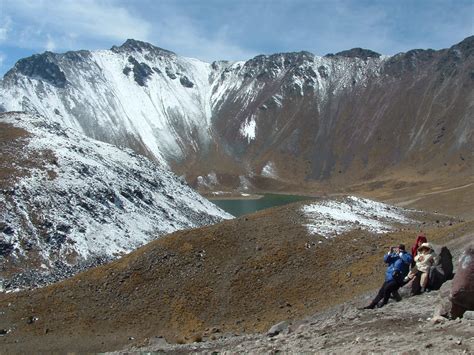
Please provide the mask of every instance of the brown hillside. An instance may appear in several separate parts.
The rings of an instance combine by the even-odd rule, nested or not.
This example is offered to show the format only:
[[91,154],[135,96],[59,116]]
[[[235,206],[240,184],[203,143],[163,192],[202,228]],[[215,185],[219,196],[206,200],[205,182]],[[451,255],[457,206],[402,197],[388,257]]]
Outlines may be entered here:
[[[300,93],[294,89],[292,73],[297,76],[311,61],[305,56],[298,56],[297,65],[282,78],[270,79],[263,75],[253,79],[263,87],[251,102],[237,89],[229,94],[229,99],[217,111],[215,127],[222,138],[213,154],[205,154],[174,166],[175,171],[186,174],[188,181],[204,191],[210,187],[200,186],[195,178],[199,175],[205,176],[211,171],[216,172],[220,189],[231,189],[240,186],[238,176],[231,180],[228,175],[246,175],[255,190],[295,190],[312,191],[316,184],[332,185],[328,190],[343,189],[348,185],[361,184],[373,179],[382,180],[387,174],[398,183],[410,182],[410,176],[426,181],[472,177],[474,170],[472,152],[474,148],[473,124],[474,66],[474,37],[470,37],[448,49],[440,50],[415,50],[393,56],[381,65],[376,75],[366,74],[360,78],[352,72],[353,84],[331,93],[305,87]],[[247,144],[238,133],[240,125],[252,116],[257,124],[256,139]],[[274,165],[276,176],[268,178],[260,174],[264,166],[270,162]],[[282,97],[282,106],[272,104],[275,96]],[[302,76],[308,81],[312,81],[311,70]],[[333,90],[339,83],[336,79],[328,86]],[[258,61],[258,65],[266,66]]]
[[[209,334],[214,327],[221,332],[253,332],[265,330],[279,320],[300,318],[352,298],[357,295],[376,288],[383,278],[383,265],[381,258],[387,247],[401,241],[411,245],[419,225],[385,235],[375,235],[358,230],[318,244],[320,237],[310,236],[302,225],[302,217],[298,208],[302,203],[264,211],[209,227],[178,232],[151,243],[115,262],[88,271],[63,282],[42,289],[0,296],[0,310],[4,313],[0,319],[0,328],[12,331],[0,339],[0,347],[7,352],[62,352],[69,351],[94,352],[118,349],[131,343],[142,344],[146,338],[162,335],[170,341],[190,341]],[[455,238],[474,229],[473,223],[463,223],[438,215],[422,214],[419,218],[431,241],[438,243]]]

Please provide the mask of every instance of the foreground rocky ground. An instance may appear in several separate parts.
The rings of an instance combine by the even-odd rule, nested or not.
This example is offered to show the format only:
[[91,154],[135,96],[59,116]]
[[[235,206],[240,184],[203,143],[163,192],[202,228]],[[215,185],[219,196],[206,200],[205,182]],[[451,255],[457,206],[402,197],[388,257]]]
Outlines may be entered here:
[[[474,313],[466,314],[465,319],[451,320],[435,323],[433,319],[433,310],[441,297],[440,291],[432,291],[431,293],[405,299],[398,303],[392,302],[382,309],[370,310],[358,310],[360,305],[368,301],[371,295],[366,294],[343,304],[298,321],[282,322],[271,328],[273,332],[256,334],[236,335],[229,333],[222,333],[217,329],[208,329],[209,338],[204,341],[199,337],[194,338],[196,342],[189,344],[169,344],[164,337],[151,337],[117,352],[110,354],[149,353],[168,353],[172,354],[203,353],[223,354],[236,353],[299,353],[303,352],[332,353],[378,353],[423,354],[432,353],[469,354],[474,352]],[[136,340],[131,337],[128,341]]]
[[[400,291],[405,297],[400,303],[391,300],[389,304],[381,309],[369,310],[360,310],[361,305],[367,304],[373,296],[374,292],[364,294],[342,304],[301,320],[280,322],[271,327],[266,333],[236,336],[231,334],[213,334],[210,340],[181,345],[169,344],[161,337],[147,339],[148,345],[140,347],[134,346],[112,354],[124,354],[136,352],[197,353],[220,353],[224,354],[235,353],[297,353],[308,352],[344,354],[356,353],[419,354],[431,353],[470,354],[474,353],[474,312],[467,312],[462,319],[450,320],[436,316],[440,305],[445,302],[453,281],[449,281],[439,290],[412,297],[408,297],[408,288]],[[456,258],[460,255],[461,245],[473,242],[473,234],[468,234],[455,241],[447,243]]]
[[370,310],[358,310],[357,308],[364,299],[352,301],[300,321],[279,323],[273,328],[278,334],[273,333],[238,336],[224,336],[218,340],[183,345],[169,344],[162,338],[151,338],[147,346],[139,348],[133,347],[113,354],[123,354],[136,351],[149,352],[184,353],[196,352],[211,353],[293,353],[310,352],[343,354],[352,353],[397,353],[410,354],[433,353],[457,353],[468,354],[474,352],[474,319],[472,311],[465,319],[449,320],[438,323],[433,322],[433,305],[440,298],[438,290],[431,293],[405,299],[398,303],[390,303],[382,309]]

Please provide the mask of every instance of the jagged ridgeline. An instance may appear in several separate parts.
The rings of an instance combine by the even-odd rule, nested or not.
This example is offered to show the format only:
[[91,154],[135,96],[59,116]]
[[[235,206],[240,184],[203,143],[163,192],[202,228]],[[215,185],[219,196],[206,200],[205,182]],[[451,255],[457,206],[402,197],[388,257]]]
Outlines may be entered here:
[[211,63],[184,57],[144,42],[130,40],[109,50],[68,52],[63,54],[45,53],[20,60],[5,76],[0,85],[0,105],[2,110],[23,110],[43,114],[66,126],[74,128],[93,138],[131,148],[137,152],[168,165],[177,173],[184,174],[188,182],[203,189],[234,188],[272,188],[275,184],[304,186],[312,182],[335,181],[338,185],[361,181],[386,173],[397,174],[401,171],[442,176],[469,174],[472,168],[474,67],[473,62],[474,37],[470,37],[448,49],[438,50],[415,50],[387,57],[369,50],[358,48],[320,57],[308,52],[261,55],[244,62],[219,61]]

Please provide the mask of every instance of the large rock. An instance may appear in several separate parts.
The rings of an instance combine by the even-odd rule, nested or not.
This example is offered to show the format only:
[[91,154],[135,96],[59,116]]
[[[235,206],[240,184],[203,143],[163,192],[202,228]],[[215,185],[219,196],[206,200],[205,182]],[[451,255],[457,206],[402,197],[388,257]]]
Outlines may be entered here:
[[432,317],[433,322],[439,322],[444,320],[449,316],[451,309],[451,303],[449,300],[449,295],[451,290],[452,284],[452,280],[451,280],[444,283],[441,287],[439,291],[438,297],[435,303],[435,307],[434,311],[433,318]]
[[464,252],[460,258],[458,268],[453,280],[452,291],[451,289],[450,299],[452,303],[467,310],[474,310],[474,247],[470,246]]
[[268,330],[267,334],[270,338],[271,337],[275,336],[284,332],[287,332],[289,328],[289,324],[287,321],[283,321],[274,325]]

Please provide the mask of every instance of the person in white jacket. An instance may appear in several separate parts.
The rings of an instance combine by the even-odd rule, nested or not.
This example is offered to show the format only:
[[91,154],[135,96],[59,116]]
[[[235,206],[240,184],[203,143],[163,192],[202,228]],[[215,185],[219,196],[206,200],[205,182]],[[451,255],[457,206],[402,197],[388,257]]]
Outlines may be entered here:
[[414,259],[416,265],[410,272],[406,279],[413,279],[418,273],[420,276],[420,280],[421,292],[424,292],[428,286],[429,274],[431,267],[437,264],[438,258],[431,244],[426,242],[422,244],[418,249],[418,252]]

